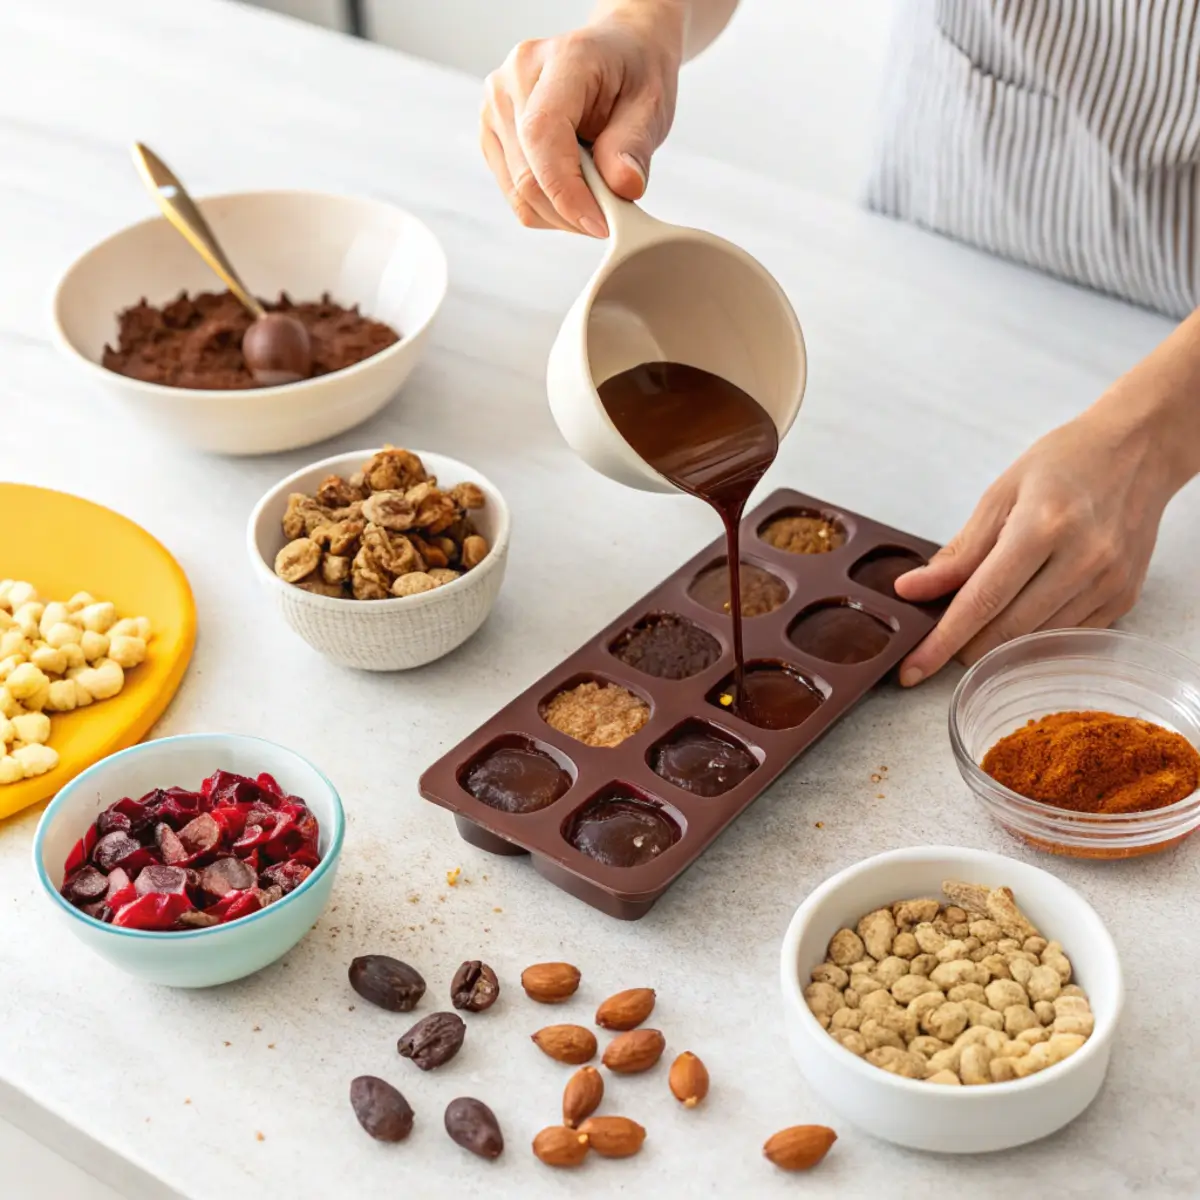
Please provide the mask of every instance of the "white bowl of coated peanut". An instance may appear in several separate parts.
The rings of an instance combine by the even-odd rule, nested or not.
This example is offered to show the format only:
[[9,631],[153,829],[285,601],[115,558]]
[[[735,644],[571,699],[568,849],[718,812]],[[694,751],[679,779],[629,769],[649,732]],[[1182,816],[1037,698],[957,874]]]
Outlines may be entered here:
[[252,569],[288,625],[313,648],[343,666],[379,671],[412,669],[441,658],[470,638],[483,625],[501,589],[508,551],[510,515],[499,490],[471,467],[445,455],[386,446],[329,457],[287,477],[264,495],[248,519],[247,540]]
[[1048,872],[1003,856],[963,848],[921,846],[884,853],[850,867],[821,884],[796,911],[782,945],[781,978],[788,1037],[796,1060],[812,1087],[845,1119],[878,1137],[909,1148],[947,1153],[978,1153],[1020,1146],[1055,1132],[1083,1113],[1102,1087],[1123,1002],[1122,975],[1115,944],[1097,913],[1077,892]]

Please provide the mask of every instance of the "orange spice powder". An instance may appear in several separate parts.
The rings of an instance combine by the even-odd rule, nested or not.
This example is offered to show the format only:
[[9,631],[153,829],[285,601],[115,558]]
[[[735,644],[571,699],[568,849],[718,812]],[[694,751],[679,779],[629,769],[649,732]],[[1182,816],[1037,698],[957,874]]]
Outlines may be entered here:
[[1097,711],[1059,712],[1032,722],[999,740],[983,757],[982,769],[1003,785],[1028,798],[1066,810],[1102,814],[1141,812],[1161,808],[1185,798],[1200,786],[1200,754],[1186,738],[1151,722]]

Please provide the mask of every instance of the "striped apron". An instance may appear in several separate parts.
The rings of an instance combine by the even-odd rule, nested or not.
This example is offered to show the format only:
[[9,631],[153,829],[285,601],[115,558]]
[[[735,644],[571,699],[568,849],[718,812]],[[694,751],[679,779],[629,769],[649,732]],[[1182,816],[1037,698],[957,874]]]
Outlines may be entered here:
[[898,0],[895,61],[887,86],[883,135],[869,182],[868,203],[875,209],[1075,282],[1182,319],[1200,303],[1200,0]]

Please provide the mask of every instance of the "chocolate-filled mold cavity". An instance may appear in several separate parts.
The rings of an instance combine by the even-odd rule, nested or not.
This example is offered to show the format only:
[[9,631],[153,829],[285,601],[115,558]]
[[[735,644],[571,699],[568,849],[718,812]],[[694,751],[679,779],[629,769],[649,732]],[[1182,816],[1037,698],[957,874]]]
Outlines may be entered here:
[[589,800],[563,824],[563,838],[583,855],[605,866],[621,868],[632,868],[650,863],[679,841],[683,832],[683,820],[665,806],[626,785],[616,784],[607,787]]
[[576,676],[543,700],[539,706],[540,716],[551,728],[588,746],[602,748],[615,748],[640,731],[649,720],[652,708],[646,699],[623,685],[595,676]]
[[804,675],[794,667],[781,662],[759,661],[746,664],[743,694],[738,694],[732,672],[707,698],[710,703],[752,725],[765,730],[785,730],[797,727],[816,713],[831,691],[828,685]]
[[773,514],[757,526],[757,535],[760,540],[780,551],[796,555],[821,554],[838,549],[847,542],[847,532],[842,523],[834,517],[812,509],[802,508],[788,508]]
[[900,600],[893,585],[899,577],[909,571],[925,565],[927,561],[916,553],[900,547],[884,546],[873,550],[858,560],[850,569],[850,577],[852,581],[894,600]]
[[553,804],[569,790],[575,779],[574,765],[563,755],[522,735],[509,735],[495,740],[459,771],[459,782],[463,789],[482,803],[505,813],[522,814],[536,812]]
[[[744,619],[769,615],[787,602],[789,595],[788,585],[773,573],[743,558],[740,562],[740,588],[742,603],[742,614]],[[730,609],[731,584],[728,561],[724,558],[706,567],[694,578],[688,588],[688,595],[693,601],[713,612],[728,616]]]
[[757,769],[760,760],[745,744],[731,734],[698,719],[692,719],[683,723],[651,748],[647,756],[648,764],[656,774],[671,784],[700,797],[716,797],[739,785]]
[[721,643],[708,631],[684,617],[671,613],[659,613],[644,618],[628,629],[609,645],[610,653],[625,664],[655,678],[677,680],[687,679],[706,670],[721,657]]
[[854,602],[842,599],[824,601],[806,608],[789,627],[788,636],[795,646],[808,655],[834,664],[851,665],[870,661],[886,649],[896,631],[893,625],[873,615]]

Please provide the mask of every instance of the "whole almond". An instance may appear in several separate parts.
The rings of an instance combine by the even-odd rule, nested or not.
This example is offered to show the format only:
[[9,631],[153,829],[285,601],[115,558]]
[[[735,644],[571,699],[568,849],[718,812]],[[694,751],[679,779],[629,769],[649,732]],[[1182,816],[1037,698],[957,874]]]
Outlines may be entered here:
[[566,963],[543,963],[529,967],[522,973],[521,980],[522,986],[530,998],[540,1003],[559,1003],[566,1000],[575,993],[579,985],[581,976],[578,968]]
[[645,1129],[630,1118],[619,1116],[590,1117],[579,1128],[579,1132],[587,1136],[590,1147],[599,1155],[611,1158],[623,1158],[635,1155],[641,1148],[646,1136]]
[[595,1023],[605,1029],[620,1031],[627,1031],[636,1027],[648,1018],[654,1007],[656,994],[653,988],[637,988],[623,991],[611,996],[600,1005],[596,1013]]
[[542,1130],[534,1139],[532,1145],[535,1156],[544,1164],[554,1167],[574,1167],[580,1165],[586,1157],[589,1149],[589,1140],[586,1134],[561,1126],[552,1126]]
[[706,1096],[709,1089],[709,1076],[706,1068],[701,1060],[691,1052],[684,1052],[678,1056],[671,1067],[668,1080],[670,1089],[676,1098],[688,1108],[695,1108]]
[[573,1128],[581,1121],[588,1117],[597,1109],[603,1097],[604,1087],[603,1077],[594,1067],[584,1066],[572,1075],[564,1090],[562,1105],[564,1127]]
[[629,1074],[643,1072],[654,1066],[660,1058],[665,1048],[665,1039],[660,1031],[652,1029],[635,1029],[619,1035],[607,1046],[602,1059],[603,1064],[616,1074]]
[[579,1025],[562,1024],[545,1027],[532,1035],[532,1039],[545,1054],[559,1062],[576,1065],[587,1062],[595,1056],[597,1049],[597,1039],[591,1031]]
[[810,1169],[822,1160],[837,1139],[836,1133],[830,1128],[817,1125],[801,1125],[787,1128],[778,1132],[768,1139],[764,1146],[764,1155],[779,1168],[793,1171]]

